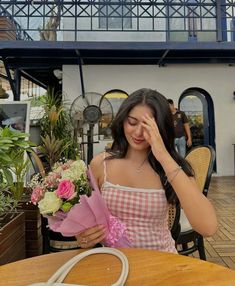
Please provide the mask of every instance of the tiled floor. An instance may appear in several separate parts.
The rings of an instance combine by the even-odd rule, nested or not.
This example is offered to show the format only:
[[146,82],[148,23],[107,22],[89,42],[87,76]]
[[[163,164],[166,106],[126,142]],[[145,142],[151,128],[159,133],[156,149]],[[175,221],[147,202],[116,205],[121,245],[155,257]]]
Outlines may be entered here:
[[[208,197],[213,204],[216,210],[218,218],[219,223],[219,227],[217,232],[214,236],[205,239],[205,244],[207,260],[208,261],[223,265],[233,269],[235,269],[235,177],[212,177]],[[194,256],[198,257],[196,254]]]

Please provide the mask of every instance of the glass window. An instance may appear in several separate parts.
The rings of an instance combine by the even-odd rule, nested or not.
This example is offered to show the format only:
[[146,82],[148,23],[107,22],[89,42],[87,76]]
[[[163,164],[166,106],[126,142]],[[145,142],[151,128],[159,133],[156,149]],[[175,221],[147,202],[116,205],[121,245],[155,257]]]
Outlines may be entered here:
[[125,1],[119,1],[120,4],[112,4],[112,2],[117,3],[117,1],[115,0],[110,0],[109,4],[105,5],[106,4],[101,4],[100,6],[99,19],[99,28],[106,29],[121,29],[130,28],[132,27],[131,16],[131,5],[124,5]]

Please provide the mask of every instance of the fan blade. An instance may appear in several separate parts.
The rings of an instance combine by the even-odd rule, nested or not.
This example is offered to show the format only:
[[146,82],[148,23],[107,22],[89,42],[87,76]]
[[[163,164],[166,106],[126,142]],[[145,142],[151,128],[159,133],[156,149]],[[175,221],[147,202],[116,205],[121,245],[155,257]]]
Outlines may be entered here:
[[89,105],[92,105],[99,106],[99,103],[102,96],[101,94],[94,92],[89,92],[85,94],[86,97],[89,103]]

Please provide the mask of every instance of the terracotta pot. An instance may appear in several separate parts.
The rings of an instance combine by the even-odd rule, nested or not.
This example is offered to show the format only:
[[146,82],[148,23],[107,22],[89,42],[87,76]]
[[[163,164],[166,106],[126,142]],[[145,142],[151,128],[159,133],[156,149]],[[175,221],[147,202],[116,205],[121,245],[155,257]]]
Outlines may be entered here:
[[0,265],[16,261],[25,258],[25,216],[24,212],[18,212],[16,213],[8,213],[1,222],[0,233]]

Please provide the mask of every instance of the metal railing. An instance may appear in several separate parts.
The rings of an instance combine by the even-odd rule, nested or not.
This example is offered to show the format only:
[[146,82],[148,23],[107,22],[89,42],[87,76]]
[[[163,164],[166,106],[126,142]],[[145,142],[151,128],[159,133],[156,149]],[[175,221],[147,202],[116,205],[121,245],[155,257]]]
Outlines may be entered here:
[[161,41],[233,41],[235,38],[235,4],[233,0],[150,0],[88,0],[84,1],[74,0],[58,0],[50,1],[42,0],[38,1],[34,0],[23,1],[11,0],[0,0],[0,17],[9,17],[14,23],[11,28],[5,29],[0,28],[0,32],[16,30],[17,35],[17,39],[32,40],[69,40],[73,41],[84,40],[98,40],[102,38],[114,40],[122,39],[131,41],[137,39]]
[[29,35],[14,18],[1,4],[0,7],[0,19],[8,19],[10,24],[11,28],[7,27],[8,28],[2,29],[0,27],[0,32],[11,32],[15,35],[15,39],[18,40],[32,41],[33,39],[33,38],[29,36]]

